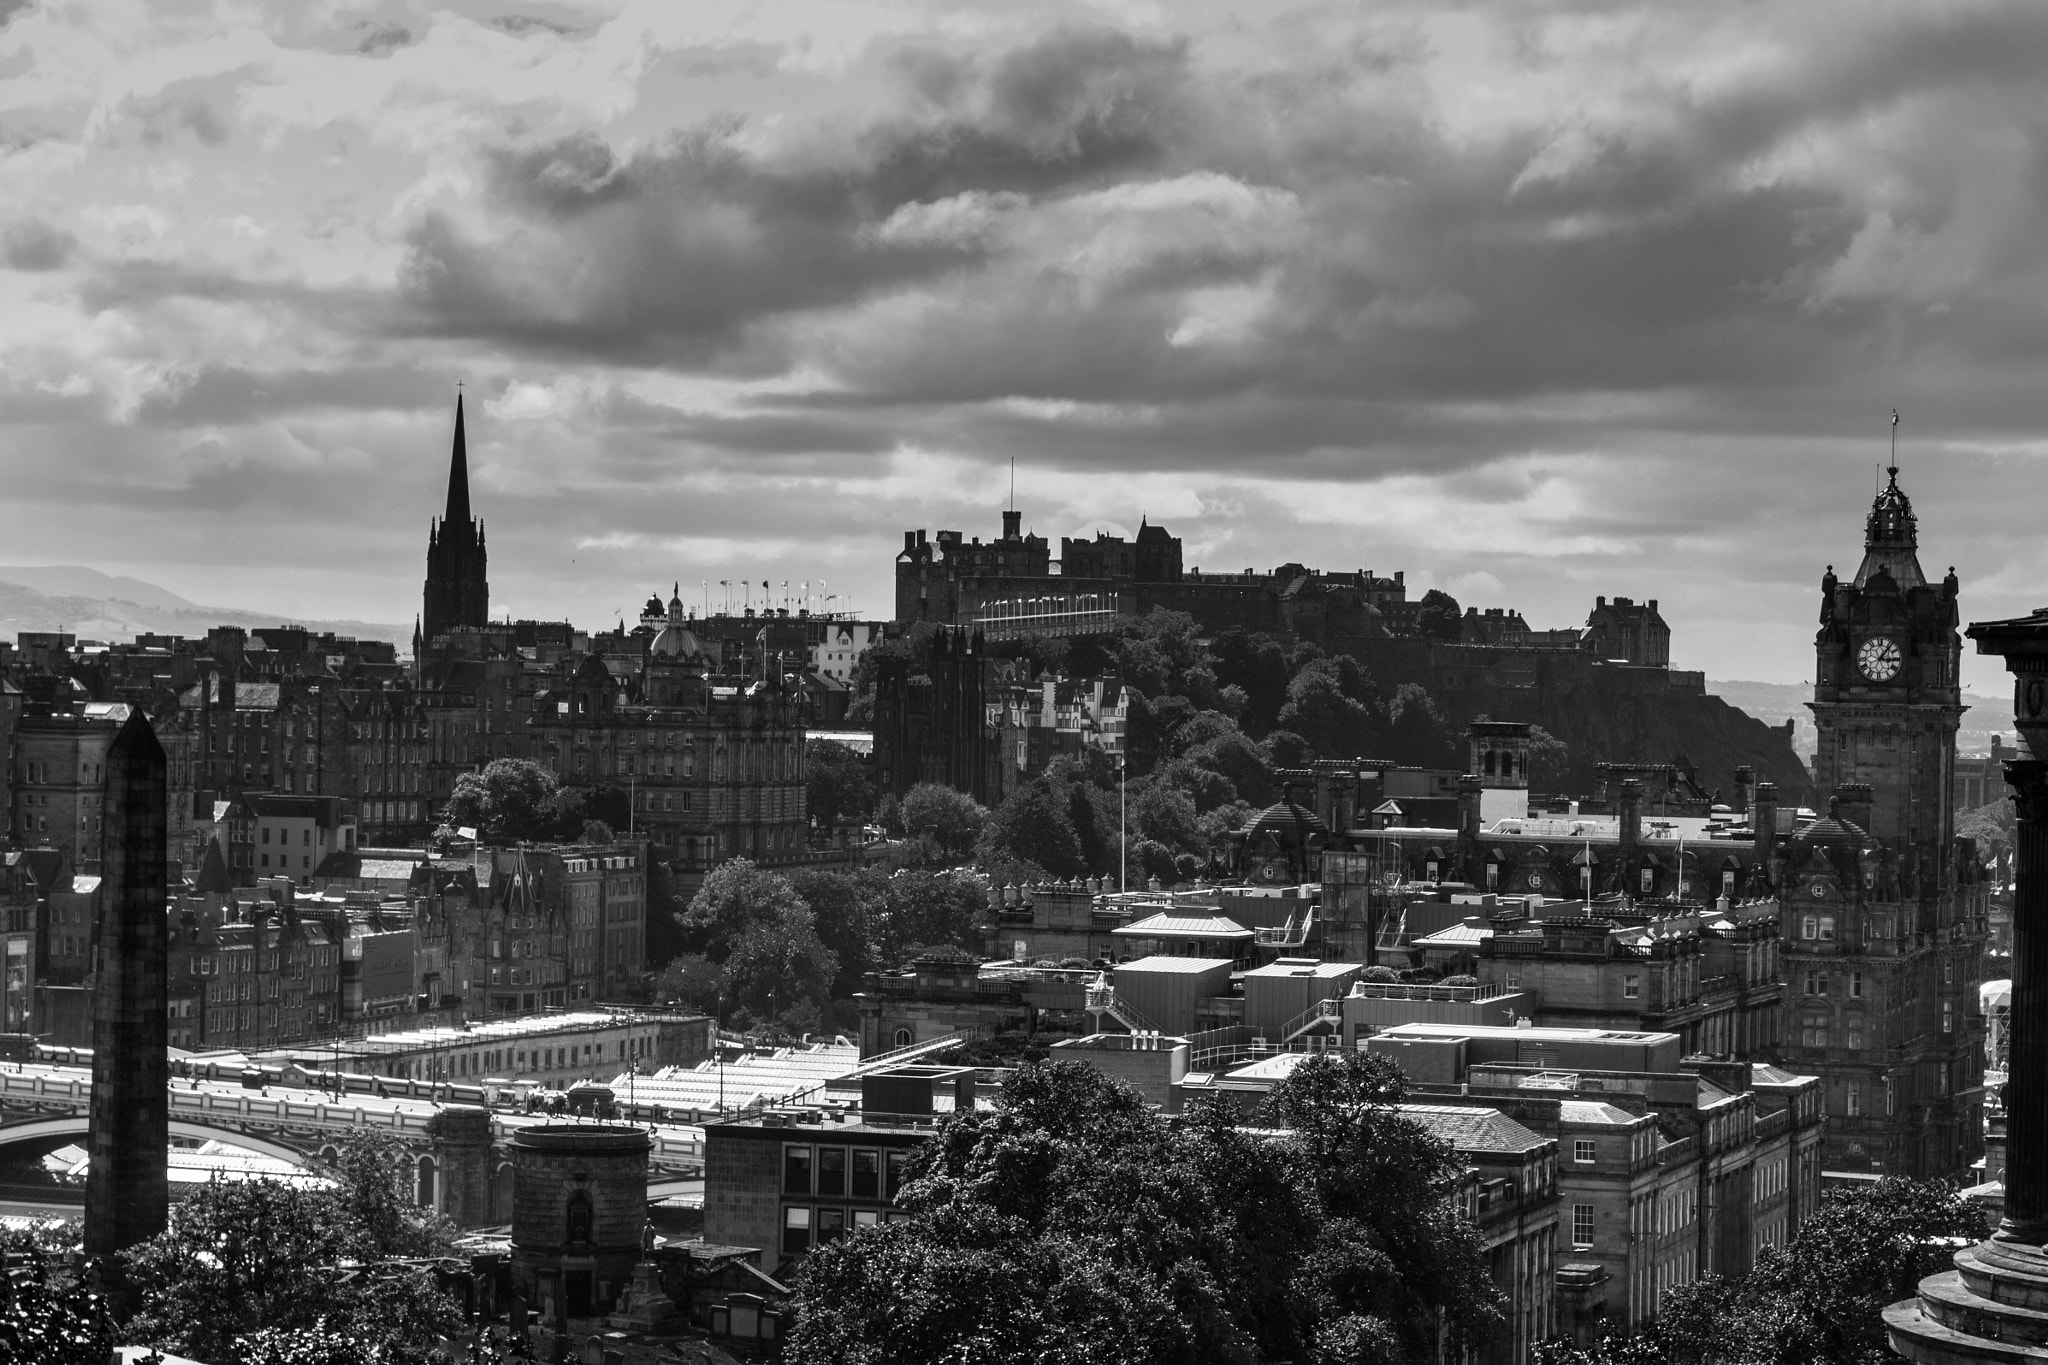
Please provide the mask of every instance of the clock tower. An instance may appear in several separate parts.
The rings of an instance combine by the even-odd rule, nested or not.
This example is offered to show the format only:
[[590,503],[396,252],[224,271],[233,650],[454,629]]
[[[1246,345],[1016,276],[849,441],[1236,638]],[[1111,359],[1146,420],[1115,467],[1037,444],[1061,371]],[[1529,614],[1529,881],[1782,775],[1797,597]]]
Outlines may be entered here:
[[1953,570],[1931,583],[1919,563],[1916,517],[1893,469],[1869,511],[1863,557],[1851,579],[1823,576],[1812,710],[1818,738],[1813,777],[1829,799],[1828,812],[1778,845],[1775,872],[1784,910],[1785,1064],[1823,1077],[1829,1122],[1824,1160],[1829,1170],[1935,1177],[1961,1173],[1981,1148],[1982,1061],[1976,992],[1982,973],[1985,897],[1981,869],[1954,836],[1955,739],[1960,718],[1958,582]]
[[1814,776],[1823,793],[1849,783],[1866,783],[1873,789],[1868,833],[1922,855],[1929,871],[1937,870],[1953,836],[1954,740],[1960,718],[1958,584],[1953,568],[1939,584],[1929,583],[1918,560],[1916,517],[1892,467],[1888,486],[1877,496],[1867,520],[1865,553],[1852,581],[1839,582],[1831,565],[1823,579],[1813,710],[1818,739]]

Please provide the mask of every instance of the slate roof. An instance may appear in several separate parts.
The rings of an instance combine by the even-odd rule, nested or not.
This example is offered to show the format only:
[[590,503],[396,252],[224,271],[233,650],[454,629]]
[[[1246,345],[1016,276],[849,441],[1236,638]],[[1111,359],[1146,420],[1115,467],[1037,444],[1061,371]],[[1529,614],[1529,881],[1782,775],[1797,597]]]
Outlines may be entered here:
[[1402,1105],[1400,1111],[1461,1152],[1523,1152],[1542,1146],[1549,1141],[1496,1109],[1458,1106]]

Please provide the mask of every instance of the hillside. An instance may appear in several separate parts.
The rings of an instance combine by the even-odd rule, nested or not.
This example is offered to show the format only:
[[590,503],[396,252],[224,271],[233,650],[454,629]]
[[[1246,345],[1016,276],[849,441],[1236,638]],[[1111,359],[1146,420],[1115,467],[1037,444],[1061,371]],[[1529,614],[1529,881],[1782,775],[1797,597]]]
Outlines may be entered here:
[[1747,764],[1759,780],[1776,783],[1780,800],[1811,804],[1815,795],[1806,762],[1787,745],[1783,731],[1715,696],[1644,687],[1641,676],[1610,671],[1546,677],[1538,687],[1467,686],[1445,693],[1440,699],[1453,726],[1460,729],[1476,716],[1532,721],[1567,745],[1566,791],[1592,793],[1598,762],[1673,763],[1681,754],[1695,766],[1702,784],[1733,801],[1735,769]]
[[280,614],[194,604],[176,594],[140,580],[113,577],[75,566],[36,568],[0,567],[0,641],[11,642],[18,633],[65,631],[80,638],[123,643],[144,632],[200,637],[217,624],[253,629],[289,623],[312,630],[410,645],[410,626],[348,620],[295,620]]
[[[1794,746],[1809,762],[1816,742],[1811,715],[1805,704],[1813,697],[1811,683],[1791,684],[1709,680],[1708,690],[1768,724],[1777,725],[1790,718],[1796,722]],[[1967,708],[1956,739],[1959,755],[1988,755],[1993,734],[2002,735],[2008,745],[2013,742],[2011,698],[1965,693],[1961,699]]]

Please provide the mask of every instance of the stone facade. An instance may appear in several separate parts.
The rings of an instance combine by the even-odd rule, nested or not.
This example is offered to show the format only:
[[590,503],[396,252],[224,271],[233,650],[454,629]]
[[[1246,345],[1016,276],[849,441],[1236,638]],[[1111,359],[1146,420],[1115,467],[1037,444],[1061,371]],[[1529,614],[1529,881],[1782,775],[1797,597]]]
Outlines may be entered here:
[[641,1256],[646,1218],[646,1198],[650,1144],[646,1132],[632,1126],[603,1123],[567,1123],[520,1129],[509,1142],[513,1168],[512,1275],[518,1290],[540,1306],[544,1322],[592,1318],[609,1311]]

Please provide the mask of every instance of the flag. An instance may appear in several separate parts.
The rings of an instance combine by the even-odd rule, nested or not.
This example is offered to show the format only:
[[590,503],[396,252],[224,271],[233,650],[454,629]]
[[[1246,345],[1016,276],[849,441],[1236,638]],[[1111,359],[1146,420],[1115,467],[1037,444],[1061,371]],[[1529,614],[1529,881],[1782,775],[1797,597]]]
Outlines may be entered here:
[[1895,429],[1900,423],[1900,419],[1898,411],[1895,407],[1892,411],[1891,424]]

